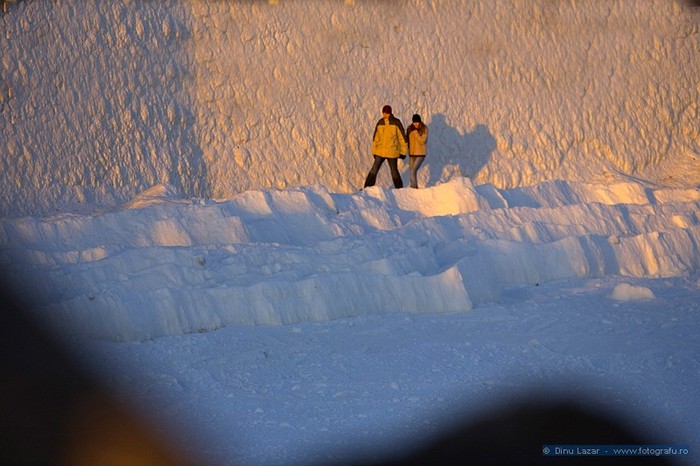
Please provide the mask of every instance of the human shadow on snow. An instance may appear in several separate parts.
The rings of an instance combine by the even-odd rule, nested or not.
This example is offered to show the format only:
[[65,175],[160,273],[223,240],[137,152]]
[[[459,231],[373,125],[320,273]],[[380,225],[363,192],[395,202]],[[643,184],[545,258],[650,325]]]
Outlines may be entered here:
[[449,125],[444,114],[434,114],[427,123],[429,128],[428,151],[422,174],[419,170],[419,185],[433,185],[445,181],[454,176],[464,176],[472,178],[489,162],[496,147],[496,140],[487,127],[482,124],[477,125],[470,133],[462,134],[455,128]]

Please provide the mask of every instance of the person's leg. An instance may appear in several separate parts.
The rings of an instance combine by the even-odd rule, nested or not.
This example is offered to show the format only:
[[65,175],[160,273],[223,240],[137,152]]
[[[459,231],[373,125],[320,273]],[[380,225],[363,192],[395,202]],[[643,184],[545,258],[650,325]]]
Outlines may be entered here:
[[398,159],[394,158],[390,158],[388,161],[390,167],[391,173],[395,188],[403,188],[403,183],[400,174],[398,170]]
[[364,188],[374,186],[376,181],[376,177],[380,168],[383,163],[385,159],[381,157],[374,155],[374,162],[369,173],[368,174],[365,181]]
[[410,168],[410,186],[413,188],[418,188],[417,181],[417,172],[424,160],[424,157],[411,157],[409,166]]
[[410,177],[410,182],[409,184],[411,188],[417,188],[417,184],[416,173],[415,168],[414,168],[417,162],[417,157],[411,156],[410,159],[409,163]]

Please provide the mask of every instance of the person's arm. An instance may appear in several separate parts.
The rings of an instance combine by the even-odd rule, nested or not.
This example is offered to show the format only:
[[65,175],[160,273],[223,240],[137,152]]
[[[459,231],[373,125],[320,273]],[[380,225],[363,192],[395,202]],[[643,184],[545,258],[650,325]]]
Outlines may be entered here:
[[382,122],[378,122],[375,126],[375,127],[372,139],[372,152],[373,154],[377,154],[377,147],[378,143],[377,136],[379,124]]
[[400,148],[400,155],[408,155],[409,153],[407,138],[406,132],[404,130],[402,123],[397,119],[397,129],[400,134],[399,140]]

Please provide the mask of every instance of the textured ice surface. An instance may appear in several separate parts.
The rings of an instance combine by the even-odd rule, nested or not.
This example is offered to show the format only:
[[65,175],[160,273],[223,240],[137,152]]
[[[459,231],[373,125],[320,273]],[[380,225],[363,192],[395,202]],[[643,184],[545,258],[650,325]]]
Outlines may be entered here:
[[[663,185],[695,187],[700,181],[698,112],[700,61],[699,12],[674,1],[624,2],[609,0],[593,2],[414,1],[380,2],[279,1],[275,2],[130,2],[107,0],[79,2],[28,1],[11,4],[0,22],[0,153],[0,215],[46,213],[95,204],[116,205],[161,182],[178,187],[187,196],[224,198],[248,190],[322,184],[333,192],[351,192],[360,188],[371,161],[370,136],[381,106],[388,103],[405,123],[418,112],[430,126],[429,156],[419,177],[420,185],[432,185],[458,174],[505,189],[552,179],[607,182],[633,176]],[[381,172],[379,184],[390,185],[387,173]]]

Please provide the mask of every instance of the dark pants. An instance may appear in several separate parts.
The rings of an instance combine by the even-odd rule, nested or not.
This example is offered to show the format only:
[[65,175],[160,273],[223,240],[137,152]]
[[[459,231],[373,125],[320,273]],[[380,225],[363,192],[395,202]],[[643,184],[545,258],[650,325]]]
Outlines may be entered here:
[[396,188],[403,188],[403,183],[398,168],[397,163],[398,159],[394,158],[385,158],[380,156],[374,155],[374,162],[365,182],[364,187],[374,186],[376,181],[376,177],[384,161],[388,161],[395,189]]

